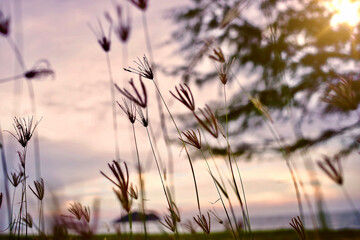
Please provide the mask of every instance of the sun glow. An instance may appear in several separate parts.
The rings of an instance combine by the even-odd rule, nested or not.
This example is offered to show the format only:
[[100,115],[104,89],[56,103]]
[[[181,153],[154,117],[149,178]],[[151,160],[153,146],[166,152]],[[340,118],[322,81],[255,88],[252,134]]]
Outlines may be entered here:
[[357,25],[360,21],[360,1],[356,0],[333,0],[326,4],[334,13],[333,17],[331,20],[331,24],[332,26],[336,26],[340,24],[348,24],[349,26],[353,26]]

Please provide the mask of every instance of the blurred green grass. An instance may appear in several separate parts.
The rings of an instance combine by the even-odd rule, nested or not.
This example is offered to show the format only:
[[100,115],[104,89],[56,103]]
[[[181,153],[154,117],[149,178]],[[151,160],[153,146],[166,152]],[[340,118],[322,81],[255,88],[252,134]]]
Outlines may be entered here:
[[[316,237],[316,233],[313,231],[307,231],[308,237],[309,240],[313,239],[330,240],[360,240],[360,230],[332,230],[328,231],[323,231],[318,233],[319,238]],[[288,229],[284,230],[275,230],[257,231],[253,232],[254,240],[297,240],[298,238],[294,230]],[[188,234],[181,234],[179,239],[189,240],[200,239],[211,239],[215,240],[218,239],[233,239],[231,234],[228,232],[219,232],[217,233],[212,233],[210,237],[211,238],[207,238],[204,234],[199,233],[194,235]],[[98,240],[113,240],[117,239],[126,240],[130,239],[130,236],[126,234],[122,234],[121,236],[105,234],[103,235],[96,235],[91,239]],[[159,239],[160,240],[175,239],[173,235],[169,234],[153,234],[149,236],[149,239],[155,240]],[[134,234],[133,239],[138,240],[144,239],[144,235]],[[70,236],[66,239],[73,240],[79,240],[83,238],[77,236]],[[32,236],[27,238],[32,240],[41,239],[37,236]],[[0,239],[9,239],[8,235],[0,235]],[[251,239],[244,235],[242,239]],[[45,239],[54,239],[53,237],[49,236]],[[26,239],[24,237],[20,239]]]

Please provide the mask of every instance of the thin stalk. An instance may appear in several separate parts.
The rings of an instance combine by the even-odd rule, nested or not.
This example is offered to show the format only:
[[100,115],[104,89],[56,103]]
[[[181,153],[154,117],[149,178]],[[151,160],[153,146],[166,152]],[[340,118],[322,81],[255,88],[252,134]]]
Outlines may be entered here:
[[342,186],[342,189],[347,201],[348,201],[349,206],[353,209],[352,210],[356,217],[359,222],[360,222],[360,214],[358,210],[356,209],[355,205],[350,196],[348,192],[344,186]]
[[[211,169],[202,149],[200,149],[202,155],[206,163],[208,169],[213,181],[218,194],[223,207],[227,218],[229,222],[234,238],[237,239],[234,231],[233,226],[230,219],[228,212],[225,205],[221,194],[216,183],[213,175]],[[235,223],[236,225],[236,222]]]
[[196,195],[197,201],[198,209],[200,216],[202,216],[201,211],[199,196],[197,184],[195,176],[195,174],[192,162],[186,146],[182,138],[182,136],[178,127],[167,105],[157,85],[155,81],[153,81],[153,82],[160,97],[166,108],[177,131],[184,148],[187,155],[188,159],[190,165],[193,178]]
[[42,200],[40,200],[40,204],[39,215],[39,237],[41,234],[41,223],[42,209]]
[[[223,84],[224,98],[225,111],[226,123],[226,139],[228,146],[229,154],[229,158],[230,168],[232,173],[233,179],[236,189],[236,191],[238,191],[235,178],[234,177],[231,161],[231,152],[229,140],[229,135],[228,130],[229,132],[228,121],[228,110],[226,94],[226,89],[225,84]],[[247,203],[245,191],[242,179],[238,165],[235,159],[234,160],[235,164],[237,168],[238,173],[240,182],[241,184],[242,192],[244,199],[245,208],[246,214],[245,213],[247,223],[248,225],[249,231],[251,235],[251,239],[253,239],[251,228],[250,219]],[[242,209],[243,207],[241,201],[241,199],[239,198]]]
[[[290,164],[286,151],[285,145],[282,140],[282,138],[276,128],[275,125],[264,116],[262,115],[266,124],[267,124],[269,129],[273,135],[280,148],[282,148],[282,154],[291,175],[291,176],[296,193],[297,201],[300,214],[300,217],[303,223],[305,222],[304,219],[303,209],[302,206],[300,193],[298,188],[296,179]],[[242,86],[234,73],[232,73],[241,90],[244,91],[248,98],[251,99],[250,95],[243,86]]]
[[120,155],[118,137],[118,133],[117,122],[116,113],[115,94],[115,90],[114,83],[113,79],[111,66],[109,54],[110,53],[106,52],[107,68],[108,66],[109,79],[111,100],[112,112],[113,123],[114,141],[115,157],[117,161],[120,161]]
[[132,226],[132,215],[131,211],[129,212],[128,213],[129,222],[130,234],[130,239],[132,240],[133,239]]
[[0,79],[0,84],[3,83],[9,82],[10,81],[14,81],[20,79],[24,77],[24,74],[21,74],[13,76]]
[[7,204],[8,214],[9,227],[12,221],[12,211],[11,213],[12,206],[10,209],[10,196],[8,179],[5,177],[8,176],[7,171],[7,166],[5,154],[3,136],[2,138],[2,133],[1,124],[0,127],[0,148],[1,152],[2,166],[4,179],[5,195]]
[[[203,129],[201,129],[202,134],[207,144],[207,148],[210,155],[216,168],[217,172],[219,176],[223,187],[224,187],[225,191],[227,191],[226,188],[226,186],[223,179],[219,169],[217,165],[213,156],[212,151],[206,138],[206,133],[205,135]],[[227,198],[231,213],[235,224],[236,224],[236,228],[239,235],[240,238],[240,229],[238,228],[236,216],[232,203],[230,198]],[[226,158],[224,161],[226,162]]]
[[[24,149],[24,163],[25,161],[24,168],[24,187],[23,185],[24,190],[22,191],[24,191],[25,201],[25,219],[27,219],[28,208],[27,201],[27,185],[26,168],[26,159],[27,145]],[[27,240],[28,230],[28,224],[25,224],[25,230],[26,238]]]
[[[164,113],[160,100],[159,95],[156,95],[156,96],[158,107],[160,118],[161,127],[168,153],[168,163],[169,173],[170,183],[170,187],[173,197],[175,197],[174,178],[173,179],[174,171],[173,155],[171,150],[170,141],[167,129]],[[150,62],[154,64],[154,58],[151,43],[148,24],[147,23],[147,18],[146,13],[147,12],[143,11],[142,16],[142,22],[144,30],[145,40],[147,49],[149,56]],[[153,67],[154,75],[156,75],[156,68]],[[158,84],[157,80],[155,77],[154,82],[154,83]]]
[[287,166],[291,176],[295,190],[297,199],[298,206],[300,214],[300,216],[305,228],[305,222],[303,208],[301,199],[301,195],[299,189],[296,177],[290,160],[286,149],[285,144],[282,139],[283,139],[276,128],[274,124],[270,122],[265,118],[264,119],[266,123],[267,123],[269,128],[278,144],[282,149],[282,154]]
[[[14,207],[14,203],[16,192],[16,188],[14,187],[13,195],[11,205],[11,218],[9,226],[13,225],[12,224],[12,218]],[[11,226],[10,229],[12,229]]]
[[16,45],[15,43],[9,35],[7,38],[7,41],[10,46],[14,52],[17,60],[19,64],[22,69],[23,72],[27,71],[26,70],[26,66],[23,59],[22,55],[20,51]]
[[[148,128],[149,124],[146,128],[145,126],[148,138],[151,148],[154,158],[157,168],[158,172],[161,182],[166,199],[169,207],[170,211],[173,211],[173,207],[171,203],[170,199],[166,190],[165,183],[164,185],[164,180],[163,180],[160,168],[155,152],[150,135]],[[178,235],[177,225],[175,225],[175,231],[174,236],[175,234],[175,239],[179,239],[179,233]]]
[[[316,221],[315,215],[310,201],[309,195],[308,195],[303,182],[299,176],[297,169],[297,167],[294,161],[292,161],[292,165],[295,173],[295,177],[297,178],[305,199],[307,205],[309,209],[313,226],[314,226],[314,229],[317,233],[318,227]],[[302,224],[305,226],[305,223]]]
[[167,193],[163,178],[162,177],[161,171],[159,165],[154,149],[150,135],[148,129],[148,127],[146,127],[146,130],[148,138],[151,148],[154,158],[157,168],[158,172],[161,182],[166,199],[168,204],[170,208],[172,208],[171,205],[169,197]]
[[[33,135],[34,139],[34,148],[35,168],[35,172],[36,178],[40,179],[41,177],[41,167],[40,154],[40,150],[39,135],[38,131],[39,130],[35,131]],[[25,82],[27,82],[30,99],[31,109],[35,117],[35,120],[37,120],[37,112],[35,100],[35,94],[31,79]]]
[[138,162],[138,171],[140,188],[141,198],[141,205],[143,216],[142,214],[142,219],[144,227],[145,240],[146,238],[147,240],[147,232],[145,216],[145,201],[144,203],[145,195],[144,182],[142,178],[142,169],[141,169],[139,153],[138,148],[136,136],[134,124],[132,124],[132,127],[134,140],[136,151],[137,158]]

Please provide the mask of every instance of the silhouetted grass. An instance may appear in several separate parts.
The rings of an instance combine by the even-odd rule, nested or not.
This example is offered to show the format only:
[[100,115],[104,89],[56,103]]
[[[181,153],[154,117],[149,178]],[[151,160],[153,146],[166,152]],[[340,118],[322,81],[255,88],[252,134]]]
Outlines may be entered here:
[[[259,240],[294,240],[298,239],[296,234],[293,230],[289,229],[282,229],[280,230],[275,230],[253,231],[253,235],[254,239]],[[323,231],[319,233],[320,239],[329,240],[360,240],[360,230],[332,230],[330,231]],[[231,232],[217,232],[209,234],[212,239],[223,239],[225,240],[233,238]],[[206,239],[205,235],[201,233],[195,234],[180,234],[180,238],[185,240],[200,239]],[[157,239],[161,240],[170,239],[174,239],[173,235],[169,234],[150,234],[147,239]],[[119,239],[119,236],[115,234],[100,234],[91,239],[112,240]],[[307,231],[309,239],[314,239],[315,235],[315,231]],[[134,240],[144,238],[144,234],[134,234],[133,237]],[[120,239],[125,240],[130,239],[130,235],[126,234],[122,234]],[[76,240],[81,239],[81,236],[70,236],[66,239]],[[38,236],[29,236],[28,239],[33,240],[38,239]],[[0,239],[8,239],[8,236],[1,236],[0,234]],[[52,236],[48,236],[47,239],[53,239]]]

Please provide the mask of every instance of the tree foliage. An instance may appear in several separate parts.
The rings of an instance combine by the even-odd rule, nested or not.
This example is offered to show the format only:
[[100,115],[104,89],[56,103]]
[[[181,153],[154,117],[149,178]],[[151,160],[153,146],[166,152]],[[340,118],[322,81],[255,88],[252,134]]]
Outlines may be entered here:
[[[230,76],[233,86],[237,86],[234,81],[239,81],[251,96],[258,96],[261,103],[267,107],[281,132],[286,136],[288,149],[292,152],[305,148],[319,146],[340,135],[342,140],[337,151],[344,154],[351,152],[356,146],[356,137],[350,137],[349,133],[358,133],[359,125],[358,107],[360,100],[360,76],[359,72],[360,48],[360,23],[353,27],[346,24],[332,25],[331,21],[335,13],[323,1],[311,0],[292,0],[234,1],[192,0],[190,4],[182,8],[173,10],[172,15],[178,27],[173,36],[181,45],[180,51],[192,60],[190,65],[177,67],[174,73],[183,75],[186,81],[193,81],[202,86],[211,81],[219,81],[216,68],[201,74],[199,67],[194,67],[195,63],[199,66],[207,59],[206,55],[217,45],[227,53],[229,59],[234,59],[231,71],[237,75],[237,79]],[[229,110],[230,136],[237,137],[235,153],[250,156],[269,143],[269,139],[259,137],[259,141],[255,143],[249,142],[246,137],[238,137],[256,129],[266,127],[261,114],[239,87],[239,92],[231,97]],[[226,114],[219,102],[218,116],[224,124]],[[225,26],[224,21],[230,17],[231,21]],[[194,49],[200,49],[199,53],[194,56]],[[218,154],[226,151],[223,149],[217,149]],[[243,78],[256,80],[243,82]],[[212,43],[205,39],[211,39]]]

